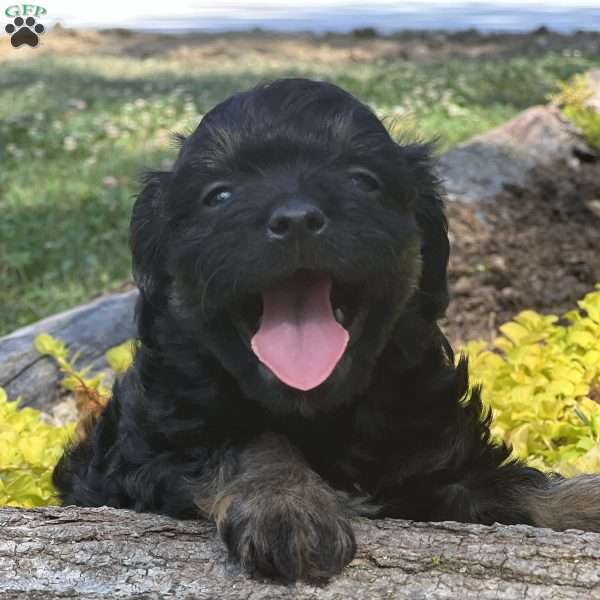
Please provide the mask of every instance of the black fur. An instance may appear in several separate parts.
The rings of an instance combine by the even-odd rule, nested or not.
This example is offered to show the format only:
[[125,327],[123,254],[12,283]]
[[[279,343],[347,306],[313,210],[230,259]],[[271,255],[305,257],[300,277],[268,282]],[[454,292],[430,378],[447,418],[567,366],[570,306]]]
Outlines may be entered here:
[[[227,546],[244,567],[291,579],[328,576],[340,570],[354,555],[354,540],[348,518],[356,513],[422,520],[517,523],[600,528],[599,486],[587,478],[576,517],[570,507],[556,508],[563,482],[508,458],[510,450],[489,441],[490,414],[482,409],[478,388],[469,393],[466,360],[455,363],[452,350],[436,324],[448,304],[446,273],[449,248],[440,190],[432,169],[429,146],[396,144],[370,109],[334,85],[292,79],[277,81],[231,97],[207,114],[182,147],[171,171],[149,173],[133,210],[131,233],[134,272],[140,291],[137,319],[139,340],[134,366],[115,386],[113,397],[87,438],[67,451],[54,473],[64,503],[92,506],[109,505],[182,517],[206,516],[215,520]],[[263,288],[300,270],[327,272],[339,286],[340,302],[365,309],[365,319],[329,380],[306,393],[286,386],[256,359],[239,324],[247,321]],[[322,235],[275,241],[267,235],[269,219],[278,207],[297,197],[322,211],[329,223]],[[202,202],[213,182],[223,182],[233,195]],[[567,493],[577,495],[577,479]]]

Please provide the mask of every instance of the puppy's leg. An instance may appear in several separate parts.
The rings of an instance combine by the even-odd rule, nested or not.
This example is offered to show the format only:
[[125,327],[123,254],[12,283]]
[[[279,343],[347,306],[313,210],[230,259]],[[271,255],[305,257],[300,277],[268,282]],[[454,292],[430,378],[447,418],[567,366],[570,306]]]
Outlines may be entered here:
[[208,470],[197,486],[195,494],[196,502],[202,513],[215,521],[219,532],[232,557],[238,560],[244,569],[293,580],[300,578],[324,578],[340,572],[355,554],[355,540],[343,499],[310,468],[300,453],[282,435],[264,434],[241,450],[227,449]]

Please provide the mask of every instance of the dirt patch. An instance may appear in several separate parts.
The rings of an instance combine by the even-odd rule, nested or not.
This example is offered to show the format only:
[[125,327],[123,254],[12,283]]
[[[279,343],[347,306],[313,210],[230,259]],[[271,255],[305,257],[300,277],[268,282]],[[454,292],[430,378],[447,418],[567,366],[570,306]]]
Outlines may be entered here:
[[530,308],[546,314],[560,314],[575,307],[578,299],[594,288],[594,284],[600,281],[600,215],[597,208],[600,191],[598,165],[590,164],[579,173],[580,183],[577,192],[567,192],[558,185],[514,195],[507,195],[490,204],[478,205],[450,202],[447,208],[452,246],[449,275],[452,298],[444,328],[455,345],[474,338],[492,340],[496,334],[498,325],[510,319],[519,311]]

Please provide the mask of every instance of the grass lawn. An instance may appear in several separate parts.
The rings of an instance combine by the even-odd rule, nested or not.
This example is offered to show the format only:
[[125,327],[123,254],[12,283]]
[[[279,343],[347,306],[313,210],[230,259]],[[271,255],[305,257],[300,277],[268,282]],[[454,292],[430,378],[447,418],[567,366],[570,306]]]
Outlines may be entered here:
[[423,64],[400,59],[352,64],[318,64],[304,60],[267,65],[243,60],[218,66],[218,60],[209,64],[158,55],[145,59],[96,53],[65,55],[31,52],[24,59],[0,61],[0,335],[116,287],[128,277],[130,264],[127,243],[127,227],[137,176],[145,167],[165,165],[174,155],[171,132],[191,130],[204,112],[231,93],[265,79],[283,76],[307,76],[325,79],[341,85],[374,107],[381,116],[389,116],[396,132],[404,131],[423,138],[440,137],[440,149],[446,149],[475,134],[497,125],[529,106],[545,101],[549,93],[556,91],[556,82],[593,66],[598,60],[580,53],[549,53],[527,58],[516,57],[431,60]]

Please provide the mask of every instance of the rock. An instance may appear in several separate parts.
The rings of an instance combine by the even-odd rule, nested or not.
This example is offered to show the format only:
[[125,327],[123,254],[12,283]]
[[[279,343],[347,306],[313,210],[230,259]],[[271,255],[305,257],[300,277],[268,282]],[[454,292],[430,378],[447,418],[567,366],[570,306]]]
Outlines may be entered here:
[[573,158],[582,155],[593,156],[594,152],[585,142],[580,135],[562,116],[559,109],[553,106],[536,106],[525,111],[504,125],[476,137],[441,157],[439,163],[439,173],[444,183],[448,199],[472,202],[494,201],[506,193],[516,193],[531,186],[538,186],[541,179],[552,179],[557,168],[572,168]]

